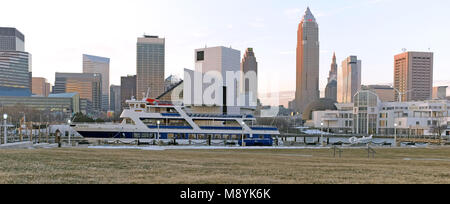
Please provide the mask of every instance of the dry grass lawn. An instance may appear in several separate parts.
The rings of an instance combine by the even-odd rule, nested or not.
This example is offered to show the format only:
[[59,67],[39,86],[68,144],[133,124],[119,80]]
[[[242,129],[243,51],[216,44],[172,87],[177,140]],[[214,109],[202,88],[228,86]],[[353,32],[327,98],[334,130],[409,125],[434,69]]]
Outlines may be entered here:
[[367,150],[359,149],[344,150],[343,158],[338,159],[332,158],[332,150],[176,150],[158,151],[124,150],[72,149],[11,150],[0,150],[0,183],[103,183],[198,184],[271,184],[350,183],[441,183],[450,184],[450,148],[435,148],[431,149],[377,149],[378,153],[375,159],[367,159]]

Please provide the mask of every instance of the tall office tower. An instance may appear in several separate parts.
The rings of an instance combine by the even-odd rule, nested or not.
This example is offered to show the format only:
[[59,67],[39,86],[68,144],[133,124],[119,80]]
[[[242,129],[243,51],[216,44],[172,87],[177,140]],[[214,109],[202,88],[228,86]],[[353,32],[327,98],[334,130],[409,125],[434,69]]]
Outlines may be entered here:
[[34,95],[47,97],[50,93],[50,83],[47,82],[47,79],[40,77],[33,77],[32,80],[32,94]]
[[14,51],[25,52],[25,46],[24,41],[25,43],[25,38],[24,36],[21,32],[14,28],[2,27],[0,27],[0,51]]
[[401,92],[395,94],[395,98],[397,102],[399,99],[399,95],[402,95],[401,101],[420,101],[429,100],[432,98],[433,76],[433,62],[434,54],[430,52],[405,52],[394,57],[395,61],[394,68],[394,88]]
[[247,49],[243,57],[241,64],[241,71],[243,74],[241,81],[241,85],[242,87],[241,91],[243,92],[245,99],[245,105],[248,106],[256,106],[257,101],[258,97],[258,80],[257,76],[258,72],[258,62],[257,62],[253,48],[247,48]]
[[113,111],[116,116],[121,114],[121,86],[113,85],[111,85],[110,88],[110,110]]
[[332,62],[330,70],[328,79],[328,83],[329,83],[334,80],[337,80],[337,67],[338,69],[336,58],[335,52],[333,55]]
[[448,86],[439,86],[437,87],[433,87],[433,92],[432,97],[433,101],[434,99],[439,100],[445,100],[447,96],[447,90]]
[[320,98],[319,83],[319,45],[319,28],[315,18],[308,7],[298,29],[297,55],[296,76],[297,79],[296,84],[296,96],[294,104],[297,112],[303,113],[304,109],[311,103],[319,99]]
[[[217,47],[210,47],[198,49],[195,50],[195,70],[197,73],[201,73],[205,76],[210,75],[214,72],[219,74],[222,76],[223,84],[223,90],[222,95],[217,97],[221,100],[222,113],[227,114],[235,114],[240,112],[240,108],[237,106],[241,105],[238,99],[241,92],[240,75],[241,59],[241,52],[234,49],[221,46]],[[186,100],[184,104],[209,105],[213,105],[206,101],[199,101],[201,96],[194,96],[192,102]],[[191,84],[185,83],[185,94],[187,89],[186,86],[190,86]],[[234,76],[231,78],[227,78],[227,74]],[[205,91],[206,84],[203,84],[203,91]],[[194,85],[189,91],[193,92]]]
[[67,93],[75,93],[75,92],[80,94],[80,99],[87,99],[92,105],[92,110],[98,112],[102,110],[102,99],[101,95],[102,85],[102,79],[101,74],[95,73],[55,73],[55,84],[53,92],[54,94]]
[[328,81],[325,91],[325,98],[331,99],[335,101],[337,101],[337,68],[336,57],[335,52],[333,55],[331,67],[329,74]]
[[332,101],[337,101],[337,87],[338,85],[337,80],[332,80],[332,81],[328,83],[325,89],[325,98],[330,99],[334,100]]
[[133,97],[136,98],[136,93],[137,95],[136,88],[137,82],[136,75],[128,75],[130,76],[122,77],[121,78],[121,92],[120,90],[121,96],[121,108],[122,110],[127,107],[126,100],[131,100]]
[[109,107],[110,85],[109,86],[110,70],[110,60],[109,58],[101,57],[90,55],[83,54],[83,73],[96,73],[101,74],[102,82],[102,91],[101,89],[102,97],[102,111],[107,111]]
[[149,36],[145,35],[139,39],[138,37],[137,46],[137,99],[142,99],[146,95],[149,89],[149,98],[155,98],[164,92],[165,56],[165,39],[157,36]]
[[357,56],[351,56],[347,58],[342,62],[342,67],[338,69],[337,90],[337,103],[349,103],[353,102],[353,98],[356,93],[361,89],[361,64],[362,64],[361,60],[358,60]]
[[24,45],[24,35],[16,29],[12,28],[0,27],[0,92],[0,96],[31,96],[31,91],[32,83],[31,54],[25,52]]

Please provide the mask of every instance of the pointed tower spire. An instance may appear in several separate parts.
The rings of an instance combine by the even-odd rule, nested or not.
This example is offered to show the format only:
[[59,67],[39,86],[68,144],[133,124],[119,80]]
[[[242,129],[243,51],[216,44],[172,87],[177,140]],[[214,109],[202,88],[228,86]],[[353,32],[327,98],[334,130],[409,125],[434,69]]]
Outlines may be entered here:
[[309,7],[307,7],[307,11],[306,9],[305,14],[303,18],[303,22],[316,22],[316,20]]

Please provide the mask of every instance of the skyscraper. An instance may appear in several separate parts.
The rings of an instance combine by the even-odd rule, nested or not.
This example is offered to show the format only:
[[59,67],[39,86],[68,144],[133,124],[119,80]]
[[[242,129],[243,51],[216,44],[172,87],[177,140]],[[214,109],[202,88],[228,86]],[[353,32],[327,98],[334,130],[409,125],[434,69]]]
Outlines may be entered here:
[[319,28],[315,18],[308,7],[298,28],[297,51],[297,64],[296,69],[297,73],[296,78],[297,78],[296,87],[295,110],[303,114],[304,109],[311,103],[319,99],[320,95],[319,86],[319,53],[320,55],[319,46]]
[[335,101],[337,101],[337,69],[336,56],[334,52],[333,57],[331,67],[329,74],[328,81],[325,91],[325,98],[331,99]]
[[151,98],[155,98],[164,92],[165,56],[165,39],[157,36],[149,36],[145,35],[139,39],[138,37],[137,46],[137,98],[141,100],[150,89],[149,96]]
[[131,100],[133,96],[135,99],[137,94],[136,89],[136,75],[128,75],[130,76],[122,77],[121,78],[121,88],[120,92],[121,98],[121,107],[122,111],[126,106],[127,108],[126,100]]
[[31,54],[24,51],[24,35],[14,28],[10,28],[0,27],[0,95],[7,96],[31,96],[31,91],[32,83]]
[[0,51],[16,51],[25,52],[25,46],[24,41],[25,43],[25,37],[21,32],[14,28],[2,27],[0,27]]
[[334,80],[337,80],[337,68],[338,68],[336,59],[336,55],[337,54],[333,53],[332,63],[331,66],[328,79],[328,83]]
[[102,98],[102,111],[107,111],[109,107],[109,103],[110,87],[109,83],[110,71],[110,60],[109,58],[101,57],[90,55],[83,54],[83,73],[96,73],[101,74],[102,82],[101,92]]
[[332,101],[337,101],[337,89],[338,83],[337,85],[337,80],[332,80],[332,81],[328,83],[325,89],[325,98],[330,99],[334,100]]
[[245,102],[246,106],[250,106],[257,105],[258,93],[258,82],[257,78],[258,70],[258,64],[253,48],[247,48],[247,49],[243,57],[241,64],[241,71],[243,74],[241,81],[242,89],[243,94],[245,98]]
[[95,112],[101,111],[101,93],[102,87],[101,74],[95,73],[94,74],[90,73],[55,73],[55,84],[53,94],[68,93],[77,93],[80,95],[80,99],[86,99],[92,103],[92,110],[97,111]]
[[405,52],[394,57],[395,62],[394,67],[394,88],[398,90],[401,93],[396,93],[395,99],[399,101],[399,95],[402,95],[401,101],[418,101],[429,100],[432,98],[433,76],[433,53],[429,52]]
[[115,116],[117,116],[121,114],[121,95],[120,90],[121,92],[121,86],[113,85],[111,85],[110,88],[110,110],[113,111],[114,111]]
[[361,64],[362,64],[361,60],[358,60],[357,56],[351,56],[347,58],[342,62],[342,67],[338,69],[337,90],[337,103],[349,103],[353,102],[353,98],[356,93],[361,89]]

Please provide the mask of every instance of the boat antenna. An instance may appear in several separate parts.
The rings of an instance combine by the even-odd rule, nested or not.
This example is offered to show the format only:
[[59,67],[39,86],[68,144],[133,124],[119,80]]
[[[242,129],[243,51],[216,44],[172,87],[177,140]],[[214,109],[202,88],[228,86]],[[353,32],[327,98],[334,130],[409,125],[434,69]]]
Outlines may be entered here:
[[146,98],[150,97],[149,96],[150,91],[150,87],[148,87],[146,95]]

